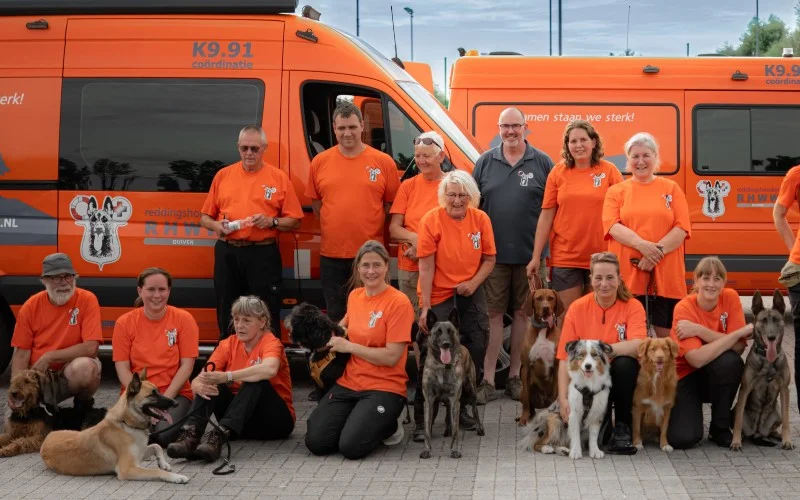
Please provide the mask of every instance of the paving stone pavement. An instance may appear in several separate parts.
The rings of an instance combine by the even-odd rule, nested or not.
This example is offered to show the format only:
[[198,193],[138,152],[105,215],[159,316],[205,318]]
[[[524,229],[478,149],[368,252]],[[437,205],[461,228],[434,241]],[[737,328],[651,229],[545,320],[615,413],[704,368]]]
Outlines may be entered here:
[[[481,439],[473,432],[466,432],[461,460],[450,459],[441,419],[434,429],[433,457],[425,461],[418,457],[423,445],[409,441],[411,425],[406,424],[406,437],[398,447],[382,447],[365,459],[350,462],[339,455],[318,458],[309,454],[303,443],[307,419],[315,404],[305,400],[310,388],[306,377],[298,374],[294,394],[298,420],[294,433],[286,440],[275,442],[240,441],[232,443],[232,460],[238,470],[230,476],[213,476],[211,465],[172,460],[172,469],[191,478],[188,484],[179,485],[156,482],[120,482],[114,477],[66,477],[47,471],[37,454],[0,459],[0,497],[6,499],[114,499],[263,498],[388,499],[509,498],[586,499],[657,498],[684,499],[747,497],[770,499],[794,499],[800,496],[800,452],[758,447],[745,442],[745,452],[735,453],[706,441],[695,449],[664,454],[655,443],[646,444],[645,450],[631,457],[606,455],[606,459],[572,459],[517,450],[515,445],[521,434],[515,422],[520,404],[502,396],[480,409],[487,432]],[[104,359],[103,384],[97,398],[97,406],[111,406],[119,395],[112,363]],[[800,449],[800,416],[792,386],[791,420],[793,441]],[[794,358],[794,333],[788,327],[783,348]],[[7,400],[8,374],[0,380],[0,401]],[[154,460],[144,464],[155,468]],[[706,425],[709,418],[706,404]]]

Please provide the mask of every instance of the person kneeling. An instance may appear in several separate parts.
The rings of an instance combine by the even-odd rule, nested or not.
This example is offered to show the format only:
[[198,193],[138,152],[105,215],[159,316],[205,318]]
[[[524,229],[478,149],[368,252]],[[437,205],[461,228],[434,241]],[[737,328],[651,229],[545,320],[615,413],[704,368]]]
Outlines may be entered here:
[[[211,463],[218,459],[223,445],[230,439],[242,438],[262,440],[283,439],[293,432],[296,417],[292,402],[292,388],[288,363],[281,341],[270,333],[270,315],[266,304],[256,296],[242,296],[233,303],[232,312],[235,335],[221,341],[209,359],[209,371],[202,372],[191,383],[194,398],[189,418],[183,427],[177,441],[168,446],[167,453],[171,458],[202,459]],[[214,428],[203,434],[212,412],[216,417],[221,431]]]

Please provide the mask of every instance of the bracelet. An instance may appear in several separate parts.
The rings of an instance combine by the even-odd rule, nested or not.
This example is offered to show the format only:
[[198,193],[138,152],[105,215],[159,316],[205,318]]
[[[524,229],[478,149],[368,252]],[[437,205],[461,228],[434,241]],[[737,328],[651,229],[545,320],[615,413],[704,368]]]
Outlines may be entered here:
[[233,382],[233,375],[231,371],[229,371],[226,373],[227,377],[227,382],[229,383]]

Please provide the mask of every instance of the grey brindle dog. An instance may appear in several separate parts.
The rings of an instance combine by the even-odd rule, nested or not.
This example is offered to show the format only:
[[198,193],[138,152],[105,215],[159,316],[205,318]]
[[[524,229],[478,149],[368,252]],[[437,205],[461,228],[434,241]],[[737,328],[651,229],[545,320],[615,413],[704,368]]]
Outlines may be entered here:
[[[731,450],[742,451],[742,436],[752,439],[755,444],[761,446],[776,446],[772,439],[781,439],[782,449],[789,450],[794,448],[790,438],[789,409],[789,387],[791,379],[791,372],[788,358],[782,348],[784,325],[785,302],[781,292],[776,289],[773,295],[773,306],[769,310],[764,307],[760,291],[756,291],[753,297],[752,308],[754,319],[753,344],[746,360],[737,402],[735,409],[735,420]],[[778,412],[777,403],[778,394],[781,401],[781,413]],[[781,426],[781,434],[777,433]]]
[[476,380],[476,371],[468,350],[459,343],[459,317],[455,307],[450,313],[447,321],[438,321],[434,313],[429,310],[426,319],[428,329],[427,352],[425,358],[422,379],[422,388],[425,400],[424,407],[425,437],[424,449],[420,454],[420,458],[426,459],[431,457],[431,440],[432,428],[440,402],[445,402],[447,413],[444,437],[451,436],[451,458],[461,458],[459,438],[460,403],[462,395],[472,404],[473,414],[477,424],[477,435],[484,436],[484,429],[477,410]]

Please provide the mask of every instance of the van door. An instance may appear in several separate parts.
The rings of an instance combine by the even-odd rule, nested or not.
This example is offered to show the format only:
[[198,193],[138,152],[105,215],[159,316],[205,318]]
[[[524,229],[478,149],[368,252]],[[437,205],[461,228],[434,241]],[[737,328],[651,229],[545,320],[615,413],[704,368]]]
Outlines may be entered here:
[[199,226],[200,212],[213,177],[220,168],[240,160],[236,145],[239,130],[245,125],[263,122],[269,142],[265,160],[282,167],[279,147],[283,26],[282,21],[165,19],[72,19],[68,23],[61,111],[59,158],[59,249],[72,255],[83,285],[97,293],[103,312],[105,338],[110,338],[115,318],[130,308],[135,297],[135,278],[144,268],[156,265],[167,269],[175,279],[169,303],[192,311],[199,323],[201,343],[214,343],[218,340],[213,285],[213,246],[217,238]]
[[[777,277],[789,254],[774,228],[772,213],[782,179],[788,169],[800,162],[800,92],[736,92],[686,92],[688,156],[689,166],[686,170],[686,191],[694,235],[687,243],[687,271],[693,268],[699,259],[706,255],[720,255],[729,273],[728,282],[739,290],[769,289],[778,286]],[[797,206],[790,211],[790,221],[798,222]]]

